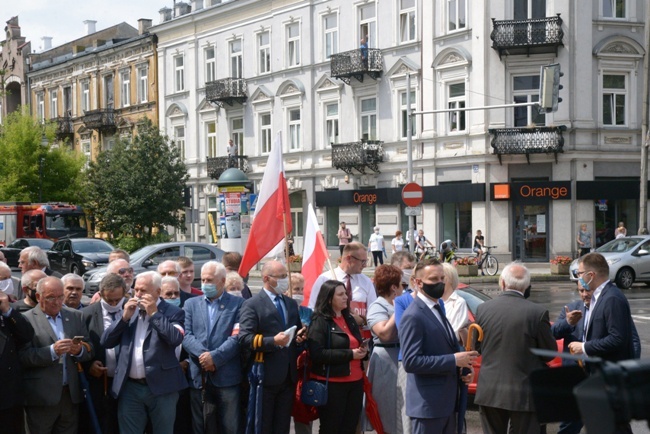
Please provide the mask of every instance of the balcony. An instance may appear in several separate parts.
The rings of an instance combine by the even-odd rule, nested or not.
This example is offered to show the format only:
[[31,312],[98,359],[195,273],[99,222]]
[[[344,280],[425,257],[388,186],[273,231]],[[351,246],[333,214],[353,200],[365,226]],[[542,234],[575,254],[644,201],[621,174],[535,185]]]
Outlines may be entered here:
[[332,167],[342,170],[351,176],[353,168],[364,175],[366,167],[367,168],[379,174],[379,163],[383,162],[383,142],[379,141],[364,141],[341,144],[332,144]]
[[247,100],[247,84],[245,80],[241,78],[226,78],[224,79],[218,80],[206,83],[206,98],[209,102],[217,104],[219,107],[223,107],[223,103],[226,103],[231,106],[236,102],[241,104]]
[[56,126],[56,138],[59,140],[64,140],[67,138],[71,138],[74,134],[74,129],[72,120],[68,115],[63,117],[59,117],[52,119]]
[[247,156],[237,156],[233,157],[226,156],[220,157],[207,158],[207,165],[208,175],[213,179],[218,180],[222,173],[227,169],[232,168],[236,168],[245,173],[250,172]]
[[351,77],[355,78],[362,83],[365,74],[376,80],[383,73],[383,57],[380,49],[368,49],[368,54],[367,59],[363,59],[360,48],[349,51],[331,55],[331,77],[340,79],[349,85]]
[[506,20],[498,21],[492,18],[493,24],[493,29],[490,37],[493,41],[492,48],[498,51],[500,58],[504,55],[525,55],[545,53],[553,53],[557,56],[558,46],[563,45],[562,38],[563,40],[562,20],[559,13],[557,16],[544,18],[523,20]]
[[557,153],[563,153],[564,138],[562,133],[566,130],[566,125],[555,127],[508,128],[498,129],[489,129],[489,133],[493,135],[491,145],[494,149],[493,153],[498,155],[501,164],[501,156],[505,154],[525,154],[528,162],[530,164],[529,154],[553,153],[557,164]]
[[115,112],[113,108],[102,109],[89,111],[85,111],[81,119],[87,129],[96,130],[104,134],[112,134],[116,131]]

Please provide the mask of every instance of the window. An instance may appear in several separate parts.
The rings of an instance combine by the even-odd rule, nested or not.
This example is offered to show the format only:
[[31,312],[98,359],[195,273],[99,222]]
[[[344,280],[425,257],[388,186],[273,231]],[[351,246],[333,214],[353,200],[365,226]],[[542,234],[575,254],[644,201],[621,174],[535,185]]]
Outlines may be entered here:
[[204,55],[205,59],[205,84],[210,82],[215,81],[216,77],[215,46],[212,46],[205,49]]
[[614,18],[626,18],[626,0],[602,0],[603,6],[603,17]]
[[244,132],[243,117],[235,117],[237,118],[232,118],[231,123],[231,138],[236,146],[238,151],[238,155],[244,155],[243,143],[244,141]]
[[181,159],[185,160],[185,127],[183,126],[182,126],[175,127],[174,132],[176,146],[178,147]]
[[105,107],[111,109],[109,108],[114,108],[114,90],[113,75],[106,75],[103,80],[104,82],[104,97]]
[[130,105],[130,71],[124,71],[120,73],[121,77],[121,93],[120,97],[121,101],[121,106],[126,107]]
[[603,124],[610,126],[621,126],[626,125],[626,75],[605,74],[603,77]]
[[[401,112],[400,121],[400,126],[401,138],[408,138],[407,130],[408,124],[407,107],[407,103],[406,98],[407,94],[405,90],[404,92],[400,92],[400,108]],[[411,111],[415,110],[416,104],[416,96],[415,91],[410,91],[410,101]],[[411,137],[415,137],[416,133],[416,116],[411,115]]]
[[287,66],[296,66],[300,65],[300,30],[299,23],[295,23],[287,25],[286,29],[287,37],[287,51],[288,61]]
[[258,70],[260,74],[268,73],[271,72],[271,56],[270,49],[271,51],[270,40],[270,32],[266,31],[258,34],[258,51],[259,55],[258,62]]
[[217,157],[217,142],[216,123],[215,121],[206,122],[206,128],[207,150],[207,156],[212,158]]
[[50,90],[50,118],[53,119],[57,117],[58,117],[58,91],[56,88]]
[[271,149],[271,113],[264,113],[259,116],[260,126],[261,150],[262,154],[266,154],[270,153]]
[[89,81],[85,81],[81,83],[82,95],[82,99],[81,103],[82,107],[82,111],[86,111],[90,110],[90,98]]
[[[456,240],[457,245],[461,248],[470,248],[473,246],[472,219],[472,202],[460,202],[458,203],[446,203],[442,204],[441,216],[443,231],[443,239],[447,239]],[[452,183],[442,183],[445,184],[461,184],[458,182]]]
[[140,103],[144,103],[148,102],[148,67],[143,67],[138,69],[138,100]]
[[90,140],[86,140],[81,142],[81,148],[86,160],[85,164],[85,168],[87,169],[91,160],[91,147]]
[[[448,85],[448,109],[456,109],[465,108],[466,106],[465,83],[457,83]],[[455,111],[447,113],[449,117],[448,122],[448,132],[461,132],[466,130],[466,111]]]
[[72,110],[72,88],[69,86],[67,86],[63,88],[63,102],[64,116],[71,116]]
[[290,146],[290,150],[299,150],[301,146],[301,110],[298,108],[288,110],[289,138]]
[[242,39],[237,39],[230,42],[230,56],[231,74],[231,78],[242,78],[243,74],[243,68],[242,45]]
[[360,39],[366,37],[368,38],[367,42],[369,48],[377,48],[376,43],[377,28],[376,27],[376,10],[374,2],[370,2],[364,5],[359,8],[359,33]]
[[399,37],[400,43],[414,41],[416,38],[416,20],[415,16],[416,12],[415,4],[415,0],[400,0],[399,25]]
[[330,143],[339,144],[339,106],[338,101],[334,103],[330,103],[325,105],[326,126],[326,146],[324,147],[329,147]]
[[323,42],[324,42],[323,52],[325,53],[325,58],[329,58],[333,54],[338,53],[338,17],[336,13],[332,13],[324,16],[323,18],[324,38]]
[[464,29],[466,28],[467,14],[467,0],[447,0],[448,26],[448,31],[454,31]]
[[[518,76],[513,78],[513,97],[515,103],[519,103],[538,102],[539,98],[539,75],[531,75],[529,76]],[[544,126],[546,122],[546,118],[545,114],[540,114],[535,107],[530,106],[528,107],[514,107],[514,127],[540,126]]]
[[174,59],[174,88],[175,92],[179,92],[184,91],[184,56],[175,56]]
[[514,0],[514,20],[525,20],[541,18],[546,18],[546,0]]
[[371,98],[363,99],[360,101],[361,111],[361,117],[360,121],[361,127],[361,138],[364,140],[376,140],[377,136],[377,130],[376,132],[377,125],[376,98]]
[[44,107],[44,94],[40,91],[36,96],[37,113],[37,117],[39,121],[43,122],[45,118]]

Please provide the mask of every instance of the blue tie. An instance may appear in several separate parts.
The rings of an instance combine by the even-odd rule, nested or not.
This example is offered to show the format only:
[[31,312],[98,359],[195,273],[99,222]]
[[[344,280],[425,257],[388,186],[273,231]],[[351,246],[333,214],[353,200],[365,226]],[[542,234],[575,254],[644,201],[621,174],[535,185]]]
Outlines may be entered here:
[[276,295],[274,303],[279,313],[282,320],[283,325],[286,325],[286,321],[284,313],[282,306],[282,299],[280,295]]

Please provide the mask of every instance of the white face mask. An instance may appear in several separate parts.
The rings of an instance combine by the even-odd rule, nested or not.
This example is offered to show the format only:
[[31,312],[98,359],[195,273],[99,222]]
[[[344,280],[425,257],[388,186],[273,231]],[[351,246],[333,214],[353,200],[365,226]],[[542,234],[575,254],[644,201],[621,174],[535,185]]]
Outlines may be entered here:
[[0,280],[0,290],[6,294],[9,295],[14,295],[14,290],[13,281],[11,277],[3,280]]
[[402,271],[402,283],[403,283],[410,286],[410,279],[412,275],[413,270],[411,269],[405,269],[403,270]]
[[301,305],[304,299],[304,295],[302,294],[294,294],[292,298],[296,301],[298,305]]
[[100,299],[101,307],[109,313],[117,313],[122,311],[122,307],[124,302],[124,298],[123,298],[116,304],[118,305],[113,306],[109,304],[105,301],[102,299]]
[[231,296],[242,297],[242,292],[237,290],[238,291],[228,291],[228,294],[233,295]]
[[287,292],[289,287],[289,281],[288,277],[281,279],[277,279],[277,286],[273,289],[279,294],[283,294]]

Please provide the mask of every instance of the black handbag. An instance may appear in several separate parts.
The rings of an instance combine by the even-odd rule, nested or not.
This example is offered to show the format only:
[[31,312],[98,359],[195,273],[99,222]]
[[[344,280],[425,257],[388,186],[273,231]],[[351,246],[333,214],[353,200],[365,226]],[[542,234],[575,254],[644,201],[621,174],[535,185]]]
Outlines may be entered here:
[[[316,407],[326,405],[328,398],[328,389],[330,366],[327,366],[326,381],[324,384],[317,380],[308,380],[308,367],[309,363],[304,363],[304,379],[301,391],[301,399],[304,404],[314,406]],[[330,344],[331,331],[328,328],[328,349]]]

